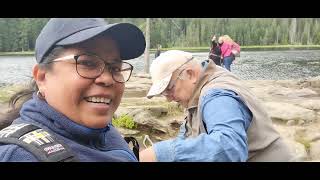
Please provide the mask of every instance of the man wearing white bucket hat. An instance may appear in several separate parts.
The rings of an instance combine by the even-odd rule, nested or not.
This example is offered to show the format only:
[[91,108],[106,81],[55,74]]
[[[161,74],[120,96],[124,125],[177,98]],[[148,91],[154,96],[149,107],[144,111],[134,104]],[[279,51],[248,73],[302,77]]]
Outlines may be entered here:
[[140,161],[163,161],[167,162],[178,161],[233,161],[290,161],[292,158],[291,153],[277,131],[272,126],[272,121],[255,96],[244,86],[239,78],[208,60],[200,61],[195,58],[191,53],[177,50],[171,50],[163,53],[151,63],[150,71],[153,83],[147,95],[148,99],[160,94],[166,97],[168,101],[173,101],[177,102],[185,108],[186,115],[184,123],[181,126],[179,135],[176,138],[154,143],[152,147],[146,149],[140,152]]

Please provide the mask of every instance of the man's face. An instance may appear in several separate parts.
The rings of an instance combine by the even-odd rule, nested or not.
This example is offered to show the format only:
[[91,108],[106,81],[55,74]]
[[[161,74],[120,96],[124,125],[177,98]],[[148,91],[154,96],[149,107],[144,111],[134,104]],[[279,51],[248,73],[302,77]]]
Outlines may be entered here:
[[173,74],[170,81],[168,86],[167,87],[162,93],[167,99],[169,101],[174,101],[186,108],[191,97],[195,85],[191,80],[190,74],[188,74],[189,71],[193,71],[193,69],[188,67],[176,70]]

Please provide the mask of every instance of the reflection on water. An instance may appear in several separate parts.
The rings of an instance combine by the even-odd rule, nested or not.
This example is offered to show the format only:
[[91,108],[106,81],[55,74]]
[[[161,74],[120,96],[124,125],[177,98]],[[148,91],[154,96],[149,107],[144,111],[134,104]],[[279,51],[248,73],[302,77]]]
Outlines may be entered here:
[[[237,62],[232,65],[232,71],[237,75],[243,79],[260,80],[268,79],[269,80],[292,79],[311,77],[320,75],[320,50],[300,50],[298,51],[263,51],[241,52],[241,57],[237,58]],[[25,82],[31,78],[31,69],[36,60],[32,57],[0,57],[0,84],[8,84]],[[135,73],[143,72],[144,64],[144,58],[142,55],[141,57],[128,61],[133,64]],[[202,59],[206,59],[209,52],[204,52],[202,53],[194,53],[195,57]],[[150,54],[151,62],[154,58],[154,54]]]

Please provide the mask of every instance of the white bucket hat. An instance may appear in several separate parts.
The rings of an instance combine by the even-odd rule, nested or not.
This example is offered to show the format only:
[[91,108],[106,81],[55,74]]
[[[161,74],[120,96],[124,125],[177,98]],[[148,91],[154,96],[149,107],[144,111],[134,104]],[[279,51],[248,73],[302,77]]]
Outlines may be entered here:
[[175,70],[179,69],[183,65],[192,59],[193,59],[193,57],[191,53],[178,50],[170,50],[161,54],[153,61],[150,68],[150,72],[152,81],[152,85],[147,95],[147,98],[152,98],[153,96],[161,94],[166,88],[171,80],[172,74]]

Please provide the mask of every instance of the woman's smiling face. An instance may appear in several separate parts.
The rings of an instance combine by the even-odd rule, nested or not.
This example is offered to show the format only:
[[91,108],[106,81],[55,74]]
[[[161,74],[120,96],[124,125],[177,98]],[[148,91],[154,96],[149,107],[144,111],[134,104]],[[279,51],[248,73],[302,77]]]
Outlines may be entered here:
[[[124,89],[124,83],[119,83],[114,80],[111,73],[105,69],[105,70],[101,75],[94,79],[89,79],[82,77],[77,73],[75,60],[70,60],[68,61],[60,61],[52,63],[52,67],[50,70],[46,70],[36,65],[33,70],[34,77],[37,82],[40,91],[43,95],[48,104],[58,111],[63,114],[76,123],[92,128],[104,128],[107,124],[111,122],[113,115],[120,103]],[[77,55],[86,53],[95,54],[108,63],[117,62],[121,62],[119,49],[115,41],[108,37],[101,35],[99,36],[75,45],[66,48],[64,53],[59,57],[64,57],[70,55]]]

